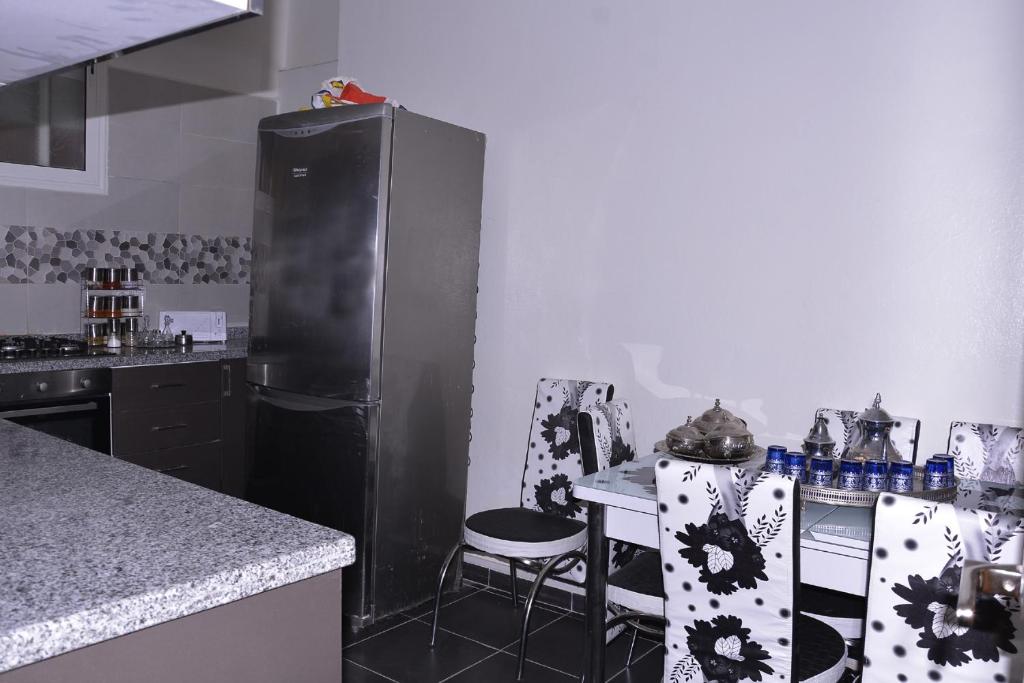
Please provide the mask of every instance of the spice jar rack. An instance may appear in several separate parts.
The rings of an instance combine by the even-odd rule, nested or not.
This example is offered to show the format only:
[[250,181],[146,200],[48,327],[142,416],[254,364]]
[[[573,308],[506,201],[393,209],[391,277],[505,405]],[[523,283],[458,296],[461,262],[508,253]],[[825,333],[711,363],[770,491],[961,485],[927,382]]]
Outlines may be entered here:
[[83,333],[86,343],[92,346],[105,345],[111,332],[117,333],[119,337],[124,337],[129,332],[140,332],[144,311],[145,287],[136,268],[132,266],[119,267],[86,267],[81,274],[81,305],[83,324]]

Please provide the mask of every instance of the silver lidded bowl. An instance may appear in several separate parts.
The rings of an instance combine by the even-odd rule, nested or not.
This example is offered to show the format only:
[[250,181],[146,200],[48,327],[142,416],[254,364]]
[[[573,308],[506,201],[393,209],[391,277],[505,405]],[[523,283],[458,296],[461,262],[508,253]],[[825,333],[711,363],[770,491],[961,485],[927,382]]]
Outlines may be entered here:
[[744,455],[752,451],[755,447],[753,434],[740,422],[726,422],[720,424],[707,432],[705,436],[705,455],[714,458],[733,458]]
[[692,425],[692,417],[688,415],[686,423],[675,428],[669,431],[666,436],[666,444],[672,452],[684,455],[697,455],[703,453],[705,443],[704,434]]
[[727,423],[737,423],[746,428],[746,422],[734,415],[726,409],[721,407],[720,400],[716,398],[714,406],[710,409],[704,412],[698,419],[693,421],[692,425],[706,435],[709,431],[718,426]]

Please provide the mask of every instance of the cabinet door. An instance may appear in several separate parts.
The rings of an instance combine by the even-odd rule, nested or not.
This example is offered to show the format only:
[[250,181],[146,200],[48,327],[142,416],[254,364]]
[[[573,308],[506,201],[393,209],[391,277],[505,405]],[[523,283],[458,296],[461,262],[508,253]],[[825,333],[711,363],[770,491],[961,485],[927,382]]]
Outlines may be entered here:
[[219,400],[221,395],[221,379],[219,362],[203,362],[120,368],[115,368],[112,374],[112,410],[116,411],[162,407]]
[[220,446],[216,442],[194,446],[168,449],[154,452],[134,454],[120,457],[125,460],[156,471],[218,491],[221,489],[220,457]]
[[245,380],[246,364],[245,359],[232,359],[221,362],[222,388],[222,412],[221,439],[222,461],[222,492],[233,496],[242,497],[245,485],[245,476],[244,459],[246,447],[246,399],[247,385]]

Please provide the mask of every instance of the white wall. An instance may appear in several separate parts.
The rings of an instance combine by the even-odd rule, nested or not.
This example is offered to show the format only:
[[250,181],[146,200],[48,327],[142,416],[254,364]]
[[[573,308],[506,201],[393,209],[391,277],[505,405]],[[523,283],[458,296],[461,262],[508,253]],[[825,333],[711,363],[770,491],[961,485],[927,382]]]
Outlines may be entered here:
[[878,390],[891,412],[922,419],[922,450],[944,451],[948,424],[954,417],[1015,423],[1022,420],[1022,339],[1024,328],[1024,4],[1016,0],[831,3],[792,0],[769,3],[646,2],[642,3],[341,0],[339,65],[373,91],[395,97],[412,109],[488,133],[469,509],[517,502],[536,377],[557,376],[613,380],[618,396],[632,399],[641,450],[719,396],[751,423],[760,443],[798,444],[819,405],[862,410]]

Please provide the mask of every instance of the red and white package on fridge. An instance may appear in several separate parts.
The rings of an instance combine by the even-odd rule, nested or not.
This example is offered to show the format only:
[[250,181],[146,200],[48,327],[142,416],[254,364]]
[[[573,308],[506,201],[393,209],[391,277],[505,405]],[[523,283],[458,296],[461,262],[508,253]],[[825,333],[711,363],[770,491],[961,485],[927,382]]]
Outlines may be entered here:
[[400,106],[397,102],[390,98],[373,94],[364,90],[355,79],[341,76],[323,81],[320,88],[311,98],[310,104],[312,108],[317,109],[354,104],[389,103],[396,107]]

